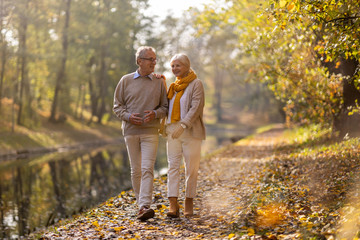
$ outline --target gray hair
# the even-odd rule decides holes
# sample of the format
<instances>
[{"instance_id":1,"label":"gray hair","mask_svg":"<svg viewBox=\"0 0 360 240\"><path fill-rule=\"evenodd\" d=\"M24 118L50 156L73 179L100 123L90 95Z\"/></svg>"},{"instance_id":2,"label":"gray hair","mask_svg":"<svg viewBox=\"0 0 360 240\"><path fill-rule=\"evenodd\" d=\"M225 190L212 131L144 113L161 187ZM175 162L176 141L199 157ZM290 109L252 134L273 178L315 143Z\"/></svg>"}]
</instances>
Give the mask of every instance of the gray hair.
<instances>
[{"instance_id":1,"label":"gray hair","mask_svg":"<svg viewBox=\"0 0 360 240\"><path fill-rule=\"evenodd\" d=\"M180 54L176 54L171 58L170 63L171 63L176 60L180 61L181 63L190 69L191 69L191 64L189 58L187 57L188 56L182 53L178 53Z\"/></svg>"},{"instance_id":2,"label":"gray hair","mask_svg":"<svg viewBox=\"0 0 360 240\"><path fill-rule=\"evenodd\" d=\"M151 51L155 53L156 53L155 49L153 47L147 46L142 46L138 48L136 54L135 53L136 60L136 64L139 64L137 63L138 59L139 58L143 57L147 51Z\"/></svg>"}]
</instances>

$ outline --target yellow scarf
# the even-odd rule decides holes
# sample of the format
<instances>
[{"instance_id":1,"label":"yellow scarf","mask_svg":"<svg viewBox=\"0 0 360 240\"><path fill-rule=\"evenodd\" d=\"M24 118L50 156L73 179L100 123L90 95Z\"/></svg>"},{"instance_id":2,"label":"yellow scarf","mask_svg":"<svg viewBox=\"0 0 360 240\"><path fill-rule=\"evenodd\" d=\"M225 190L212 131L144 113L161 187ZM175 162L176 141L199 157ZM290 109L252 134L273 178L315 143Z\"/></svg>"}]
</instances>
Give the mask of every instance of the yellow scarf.
<instances>
[{"instance_id":1,"label":"yellow scarf","mask_svg":"<svg viewBox=\"0 0 360 240\"><path fill-rule=\"evenodd\" d=\"M191 82L197 78L197 76L194 71L190 69L189 73L186 77L182 78L177 77L175 82L170 85L168 92L168 99L172 99L173 95L177 92L174 102L171 117L171 123L175 122L180 121L180 99L182 96L186 88L189 84Z\"/></svg>"}]
</instances>

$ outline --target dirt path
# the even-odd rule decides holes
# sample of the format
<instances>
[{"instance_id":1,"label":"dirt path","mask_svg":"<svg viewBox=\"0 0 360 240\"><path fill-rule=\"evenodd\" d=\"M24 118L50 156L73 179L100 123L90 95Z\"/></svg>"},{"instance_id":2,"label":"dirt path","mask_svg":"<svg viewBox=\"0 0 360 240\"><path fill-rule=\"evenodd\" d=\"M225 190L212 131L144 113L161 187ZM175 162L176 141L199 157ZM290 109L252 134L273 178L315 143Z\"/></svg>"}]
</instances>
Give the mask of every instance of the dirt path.
<instances>
[{"instance_id":1,"label":"dirt path","mask_svg":"<svg viewBox=\"0 0 360 240\"><path fill-rule=\"evenodd\" d=\"M60 223L57 228L34 237L46 239L80 239L84 238L93 239L108 239L112 238L123 239L217 239L228 238L234 222L238 220L240 215L247 214L249 199L257 188L259 182L258 177L262 175L262 166L273 156L273 146L278 143L282 129L280 128L256 136L249 140L232 145L212 156L202 160L200 171L198 187L198 197L195 201L195 217L187 219L182 216L178 219L173 220L166 217L168 203L166 197L166 176L155 180L154 202L153 206L156 210L156 217L145 222L136 221L136 212L135 199L132 191L124 192L100 206L67 222Z\"/></svg>"}]
</instances>

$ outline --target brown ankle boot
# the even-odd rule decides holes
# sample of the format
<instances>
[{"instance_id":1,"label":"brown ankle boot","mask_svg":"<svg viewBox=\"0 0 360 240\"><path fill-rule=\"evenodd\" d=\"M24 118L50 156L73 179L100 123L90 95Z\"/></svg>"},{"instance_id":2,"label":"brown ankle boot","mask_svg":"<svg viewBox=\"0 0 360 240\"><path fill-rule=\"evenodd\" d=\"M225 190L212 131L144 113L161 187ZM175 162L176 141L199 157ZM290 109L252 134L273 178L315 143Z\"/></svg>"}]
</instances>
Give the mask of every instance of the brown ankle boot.
<instances>
[{"instance_id":1,"label":"brown ankle boot","mask_svg":"<svg viewBox=\"0 0 360 240\"><path fill-rule=\"evenodd\" d=\"M185 217L189 217L193 216L193 198L186 198L185 201L185 206L184 215Z\"/></svg>"},{"instance_id":2,"label":"brown ankle boot","mask_svg":"<svg viewBox=\"0 0 360 240\"><path fill-rule=\"evenodd\" d=\"M177 201L177 197L169 197L168 200L169 198L170 207L169 205L169 210L167 214L168 217L174 218L178 218L179 216L179 205Z\"/></svg>"}]
</instances>

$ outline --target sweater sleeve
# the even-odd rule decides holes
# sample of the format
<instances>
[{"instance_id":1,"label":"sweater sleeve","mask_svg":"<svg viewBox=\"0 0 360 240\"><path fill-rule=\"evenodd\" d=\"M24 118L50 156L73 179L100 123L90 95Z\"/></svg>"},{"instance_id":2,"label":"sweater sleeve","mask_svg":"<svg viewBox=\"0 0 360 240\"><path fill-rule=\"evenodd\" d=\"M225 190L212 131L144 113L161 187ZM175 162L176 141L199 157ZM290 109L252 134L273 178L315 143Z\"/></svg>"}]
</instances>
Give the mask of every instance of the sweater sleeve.
<instances>
[{"instance_id":1,"label":"sweater sleeve","mask_svg":"<svg viewBox=\"0 0 360 240\"><path fill-rule=\"evenodd\" d=\"M205 97L204 96L204 90L202 82L200 80L196 80L198 81L194 84L194 88L192 93L190 97L190 106L188 111L186 115L180 122L184 124L190 128L192 127L192 123L196 121L200 116L203 110Z\"/></svg>"},{"instance_id":2,"label":"sweater sleeve","mask_svg":"<svg viewBox=\"0 0 360 240\"><path fill-rule=\"evenodd\" d=\"M124 76L119 82L116 87L114 95L114 99L113 110L115 114L118 118L122 120L129 121L130 115L131 115L127 110L124 99L124 85L125 83Z\"/></svg>"}]
</instances>

